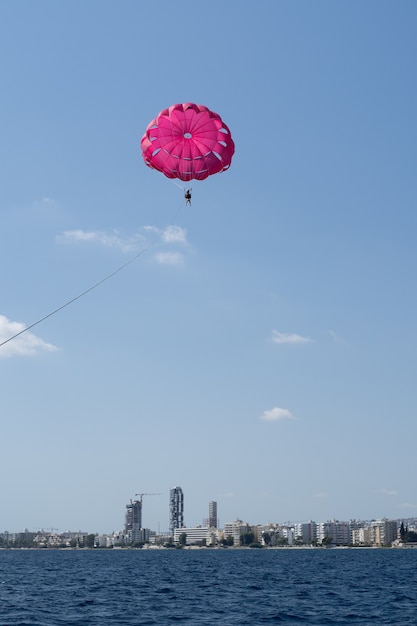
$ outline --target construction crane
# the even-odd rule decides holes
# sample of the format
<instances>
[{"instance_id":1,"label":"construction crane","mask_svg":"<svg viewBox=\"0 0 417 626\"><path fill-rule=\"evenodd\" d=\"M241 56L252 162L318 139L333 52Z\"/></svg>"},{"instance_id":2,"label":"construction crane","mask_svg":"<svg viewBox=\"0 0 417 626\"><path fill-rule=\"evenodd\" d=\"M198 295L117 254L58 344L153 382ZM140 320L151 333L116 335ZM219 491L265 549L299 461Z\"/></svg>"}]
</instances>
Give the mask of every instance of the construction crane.
<instances>
[{"instance_id":1,"label":"construction crane","mask_svg":"<svg viewBox=\"0 0 417 626\"><path fill-rule=\"evenodd\" d=\"M163 495L160 493L136 493L135 496L140 496L140 502L142 505L142 500L143 496L148 496Z\"/></svg>"}]
</instances>

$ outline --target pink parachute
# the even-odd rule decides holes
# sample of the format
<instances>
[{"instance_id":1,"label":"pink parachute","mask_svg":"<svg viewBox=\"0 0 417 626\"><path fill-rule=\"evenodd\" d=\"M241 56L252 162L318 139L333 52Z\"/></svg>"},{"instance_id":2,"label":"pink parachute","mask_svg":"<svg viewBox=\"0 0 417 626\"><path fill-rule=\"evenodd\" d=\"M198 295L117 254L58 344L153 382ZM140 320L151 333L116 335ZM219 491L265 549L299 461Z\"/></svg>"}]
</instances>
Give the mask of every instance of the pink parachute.
<instances>
[{"instance_id":1,"label":"pink parachute","mask_svg":"<svg viewBox=\"0 0 417 626\"><path fill-rule=\"evenodd\" d=\"M141 141L142 154L146 165L161 172L169 178L178 178L183 181L189 181L193 179L202 180L213 174L219 173L227 170L230 166L235 147L229 129L217 113L210 111L206 106L190 103L176 104L164 110L149 124Z\"/></svg>"}]
</instances>

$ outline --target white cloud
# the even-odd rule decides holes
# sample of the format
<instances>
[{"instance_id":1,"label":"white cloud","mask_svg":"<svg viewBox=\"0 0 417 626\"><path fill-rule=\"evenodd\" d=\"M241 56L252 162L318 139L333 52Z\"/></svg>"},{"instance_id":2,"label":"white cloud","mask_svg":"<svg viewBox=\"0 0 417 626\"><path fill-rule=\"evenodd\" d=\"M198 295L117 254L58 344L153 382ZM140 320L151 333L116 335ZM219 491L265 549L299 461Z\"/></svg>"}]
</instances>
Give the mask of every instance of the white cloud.
<instances>
[{"instance_id":1,"label":"white cloud","mask_svg":"<svg viewBox=\"0 0 417 626\"><path fill-rule=\"evenodd\" d=\"M58 349L55 346L47 343L42 340L29 331L24 332L26 327L23 323L10 321L4 316L0 314L0 344L19 333L23 333L1 346L0 347L0 358L16 356L26 356L33 355L41 351L54 351Z\"/></svg>"},{"instance_id":2,"label":"white cloud","mask_svg":"<svg viewBox=\"0 0 417 626\"><path fill-rule=\"evenodd\" d=\"M187 233L186 229L184 229L178 226L169 226L164 230L162 232L161 237L164 242L169 243L176 243L187 244Z\"/></svg>"},{"instance_id":3,"label":"white cloud","mask_svg":"<svg viewBox=\"0 0 417 626\"><path fill-rule=\"evenodd\" d=\"M184 260L183 255L178 252L162 252L155 255L157 262L164 265L179 266L184 265Z\"/></svg>"},{"instance_id":4,"label":"white cloud","mask_svg":"<svg viewBox=\"0 0 417 626\"><path fill-rule=\"evenodd\" d=\"M311 338L300 336L302 335L294 334L282 333L276 330L272 330L272 342L278 344L298 344L311 342Z\"/></svg>"},{"instance_id":5,"label":"white cloud","mask_svg":"<svg viewBox=\"0 0 417 626\"><path fill-rule=\"evenodd\" d=\"M265 410L260 416L259 419L266 421L275 421L290 420L295 419L291 412L285 409L279 407L275 407L269 410Z\"/></svg>"},{"instance_id":6,"label":"white cloud","mask_svg":"<svg viewBox=\"0 0 417 626\"><path fill-rule=\"evenodd\" d=\"M397 491L384 488L380 488L380 489L375 490L375 492L380 494L385 495L392 496L397 495Z\"/></svg>"},{"instance_id":7,"label":"white cloud","mask_svg":"<svg viewBox=\"0 0 417 626\"><path fill-rule=\"evenodd\" d=\"M313 494L313 497L319 499L323 499L328 497L328 493L326 492L318 492Z\"/></svg>"},{"instance_id":8,"label":"white cloud","mask_svg":"<svg viewBox=\"0 0 417 626\"><path fill-rule=\"evenodd\" d=\"M402 509L409 510L417 509L417 504L412 503L408 502L405 502L400 505L401 510Z\"/></svg>"},{"instance_id":9,"label":"white cloud","mask_svg":"<svg viewBox=\"0 0 417 626\"><path fill-rule=\"evenodd\" d=\"M81 229L66 231L61 235L57 237L57 241L64 243L79 243L93 243L107 247L119 249L126 253L138 248L138 245L146 243L144 239L140 234L136 234L129 238L124 238L116 231L110 234L106 233L103 231L85 231Z\"/></svg>"},{"instance_id":10,"label":"white cloud","mask_svg":"<svg viewBox=\"0 0 417 626\"><path fill-rule=\"evenodd\" d=\"M162 230L152 226L145 226L142 230L144 234L137 233L130 237L124 237L116 230L110 233L102 231L87 231L80 229L66 231L57 237L57 241L61 243L80 243L101 245L105 247L118 249L125 253L128 253L136 250L140 247L147 249L157 243L173 245L178 244L183 245L187 245L187 231L179 226L171 225Z\"/></svg>"}]
</instances>

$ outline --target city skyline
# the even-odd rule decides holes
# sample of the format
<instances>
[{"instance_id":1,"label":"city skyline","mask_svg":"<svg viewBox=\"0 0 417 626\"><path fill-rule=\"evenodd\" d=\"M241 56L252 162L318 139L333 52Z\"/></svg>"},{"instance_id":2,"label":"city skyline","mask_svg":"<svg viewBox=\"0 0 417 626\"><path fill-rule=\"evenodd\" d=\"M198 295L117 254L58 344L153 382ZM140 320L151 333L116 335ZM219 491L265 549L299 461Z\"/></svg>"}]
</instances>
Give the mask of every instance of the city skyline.
<instances>
[{"instance_id":1,"label":"city skyline","mask_svg":"<svg viewBox=\"0 0 417 626\"><path fill-rule=\"evenodd\" d=\"M125 506L124 523L116 533L117 537L124 537L123 541L129 544L148 542L151 536L173 536L177 542L180 534L192 532L197 536L199 529L217 531L226 534L236 535L244 531L241 529L277 527L286 529L284 534L287 538L291 528L291 545L296 537L302 538L303 543L308 543L317 538L321 541L326 536L327 528L335 528L334 536L346 539L351 529L359 529L385 523L390 527L395 522L398 529L404 521L411 522L413 531L417 528L417 518L398 518L392 521L385 517L381 518L361 519L349 518L345 520L333 519L323 520L283 521L273 520L258 522L238 519L228 520L222 527L219 523L217 502L212 500L207 502L208 517L202 518L201 524L188 525L184 523L185 509L184 504L185 500L182 488L178 485L170 489L168 506L169 510L170 526L168 531L149 527L142 523L143 501L143 496L152 496L163 495L159 493L138 493ZM37 529L43 533L58 534L59 529L52 526L49 530ZM83 531L77 531L80 535ZM11 531L15 533L22 531Z\"/></svg>"},{"instance_id":2,"label":"city skyline","mask_svg":"<svg viewBox=\"0 0 417 626\"><path fill-rule=\"evenodd\" d=\"M370 546L379 547L386 546L399 547L403 544L417 545L417 518L390 520L386 518L367 520L328 520L324 522L311 521L291 524L276 522L265 524L250 524L241 520L226 523L223 528L200 525L195 527L186 526L175 528L173 533L161 533L145 528L128 529L128 519L132 514L127 511L124 531L114 531L110 533L101 533L86 531L61 531L55 528L30 531L26 528L22 531L0 531L0 547L65 547L80 548L143 547L145 544L170 548L175 544L180 545L252 547L349 546Z\"/></svg>"}]
</instances>

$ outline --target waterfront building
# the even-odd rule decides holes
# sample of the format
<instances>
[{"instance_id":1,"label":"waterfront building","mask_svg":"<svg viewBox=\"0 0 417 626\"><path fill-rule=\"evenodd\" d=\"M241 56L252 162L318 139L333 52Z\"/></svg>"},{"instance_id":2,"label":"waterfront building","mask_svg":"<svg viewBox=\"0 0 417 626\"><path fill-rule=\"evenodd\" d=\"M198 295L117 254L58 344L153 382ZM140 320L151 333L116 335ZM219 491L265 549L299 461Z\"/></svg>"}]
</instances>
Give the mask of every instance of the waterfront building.
<instances>
[{"instance_id":1,"label":"waterfront building","mask_svg":"<svg viewBox=\"0 0 417 626\"><path fill-rule=\"evenodd\" d=\"M216 528L211 528L208 530L208 534L207 545L212 546L216 546L220 544L221 540L223 537L223 533L220 529Z\"/></svg>"},{"instance_id":2,"label":"waterfront building","mask_svg":"<svg viewBox=\"0 0 417 626\"><path fill-rule=\"evenodd\" d=\"M97 548L107 548L111 546L110 540L110 536L106 534L100 534L95 537L94 547Z\"/></svg>"},{"instance_id":3,"label":"waterfront building","mask_svg":"<svg viewBox=\"0 0 417 626\"><path fill-rule=\"evenodd\" d=\"M175 529L180 529L184 527L184 496L181 487L176 486L170 490L170 523L169 527L172 535L174 534Z\"/></svg>"},{"instance_id":4,"label":"waterfront building","mask_svg":"<svg viewBox=\"0 0 417 626\"><path fill-rule=\"evenodd\" d=\"M288 540L284 535L283 531L283 527L279 525L276 525L272 530L270 534L269 541L269 546L272 547L288 545Z\"/></svg>"},{"instance_id":5,"label":"waterfront building","mask_svg":"<svg viewBox=\"0 0 417 626\"><path fill-rule=\"evenodd\" d=\"M371 544L371 538L370 529L365 527L359 527L352 530L352 545L357 546L366 546Z\"/></svg>"},{"instance_id":6,"label":"waterfront building","mask_svg":"<svg viewBox=\"0 0 417 626\"><path fill-rule=\"evenodd\" d=\"M168 533L169 532L159 533L151 532L149 540L151 544L155 545L159 547L164 546L162 545L169 544L172 540L172 534Z\"/></svg>"},{"instance_id":7,"label":"waterfront building","mask_svg":"<svg viewBox=\"0 0 417 626\"><path fill-rule=\"evenodd\" d=\"M205 543L208 546L210 538L209 528L207 527L197 526L199 527L188 527L176 528L174 531L174 542L178 544L180 535L185 534L186 536L186 544L188 545Z\"/></svg>"},{"instance_id":8,"label":"waterfront building","mask_svg":"<svg viewBox=\"0 0 417 626\"><path fill-rule=\"evenodd\" d=\"M304 523L296 523L294 526L294 532L296 541L300 541L304 544L309 545L317 539L317 522L311 521Z\"/></svg>"},{"instance_id":9,"label":"waterfront building","mask_svg":"<svg viewBox=\"0 0 417 626\"><path fill-rule=\"evenodd\" d=\"M280 534L284 540L285 540L287 545L292 546L294 543L294 528L290 526L282 526L280 529Z\"/></svg>"},{"instance_id":10,"label":"waterfront building","mask_svg":"<svg viewBox=\"0 0 417 626\"><path fill-rule=\"evenodd\" d=\"M370 540L373 545L378 546L382 546L391 544L398 536L398 526L397 521L393 520L389 520L384 518L385 519L372 521L369 529L370 533Z\"/></svg>"},{"instance_id":11,"label":"waterfront building","mask_svg":"<svg viewBox=\"0 0 417 626\"><path fill-rule=\"evenodd\" d=\"M231 537L233 538L233 546L240 546L240 537L251 530L251 526L248 524L240 520L235 520L237 521L227 524L226 523L224 527L223 534L224 538Z\"/></svg>"},{"instance_id":12,"label":"waterfront building","mask_svg":"<svg viewBox=\"0 0 417 626\"><path fill-rule=\"evenodd\" d=\"M365 522L359 520L353 519L352 518L349 522L350 528L350 544L354 545L354 541L353 539L357 537L357 531L359 531L365 528Z\"/></svg>"},{"instance_id":13,"label":"waterfront building","mask_svg":"<svg viewBox=\"0 0 417 626\"><path fill-rule=\"evenodd\" d=\"M294 527L287 525L283 526L274 523L264 526L251 527L255 535L255 541L262 544L262 545L271 547L288 545L291 546L295 543Z\"/></svg>"},{"instance_id":14,"label":"waterfront building","mask_svg":"<svg viewBox=\"0 0 417 626\"><path fill-rule=\"evenodd\" d=\"M264 538L265 534L269 534L271 530L271 526L272 525L269 524L265 525L253 525L252 527L252 531L254 534L254 541L263 545L266 545Z\"/></svg>"},{"instance_id":15,"label":"waterfront building","mask_svg":"<svg viewBox=\"0 0 417 626\"><path fill-rule=\"evenodd\" d=\"M332 521L322 522L317 525L317 537L318 543L323 543L323 540L330 540L333 545L351 545L351 530L350 523L344 521L340 522L336 520L330 520Z\"/></svg>"},{"instance_id":16,"label":"waterfront building","mask_svg":"<svg viewBox=\"0 0 417 626\"><path fill-rule=\"evenodd\" d=\"M123 532L119 531L112 534L110 538L109 545L109 546L116 547L120 547L126 544L127 542L127 538Z\"/></svg>"},{"instance_id":17,"label":"waterfront building","mask_svg":"<svg viewBox=\"0 0 417 626\"><path fill-rule=\"evenodd\" d=\"M144 543L149 541L150 537L150 529L145 528L141 528L136 530L132 531L131 535L129 535L129 542L134 543Z\"/></svg>"}]
</instances>

